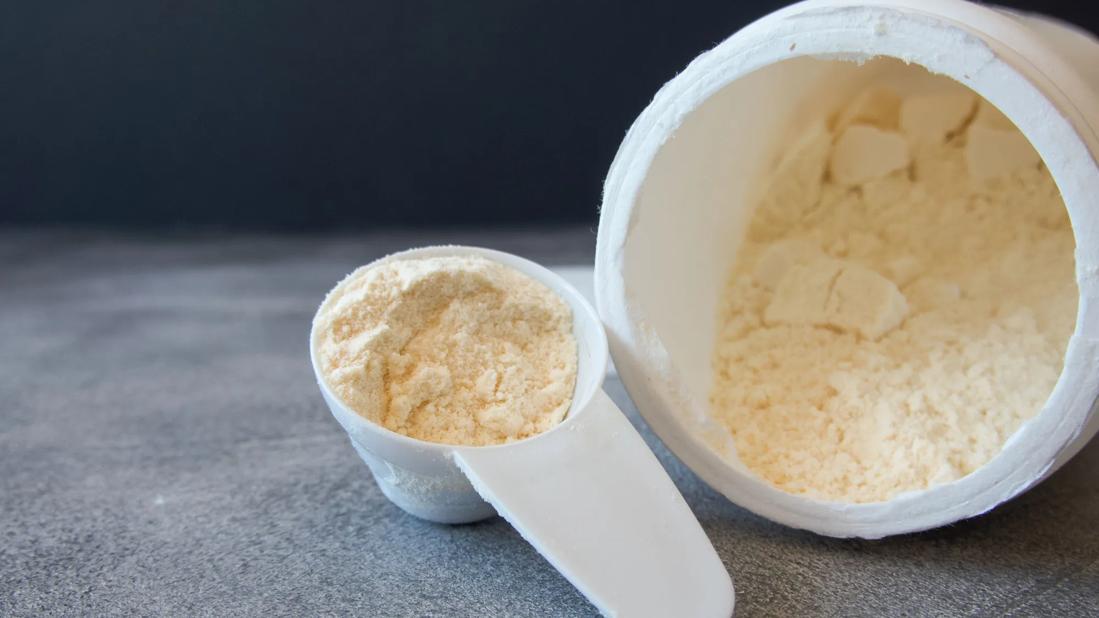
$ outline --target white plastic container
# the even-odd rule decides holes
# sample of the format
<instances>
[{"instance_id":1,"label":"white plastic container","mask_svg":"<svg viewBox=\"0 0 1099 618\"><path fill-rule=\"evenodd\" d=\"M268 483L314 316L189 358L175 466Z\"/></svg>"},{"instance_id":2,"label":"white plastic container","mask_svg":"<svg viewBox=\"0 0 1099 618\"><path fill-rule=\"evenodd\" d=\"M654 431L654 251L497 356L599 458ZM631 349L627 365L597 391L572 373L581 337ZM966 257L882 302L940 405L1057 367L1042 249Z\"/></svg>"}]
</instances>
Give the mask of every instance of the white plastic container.
<instances>
[{"instance_id":1,"label":"white plastic container","mask_svg":"<svg viewBox=\"0 0 1099 618\"><path fill-rule=\"evenodd\" d=\"M736 503L772 520L831 536L872 538L931 528L980 514L1032 487L1072 457L1099 429L1096 403L1099 392L1099 144L1099 42L1068 25L1037 16L1017 15L957 0L887 0L867 2L811 0L778 11L746 27L698 59L661 89L627 134L606 180L596 259L596 301L606 326L616 367L643 416L670 449L708 483ZM960 480L878 503L856 504L818 501L781 492L752 474L740 462L723 459L706 444L706 436L723 431L707 415L718 298L758 195L759 180L794 129L835 109L836 104L874 81L904 82L916 66L952 78L984 97L1017 125L1043 158L1062 194L1076 238L1076 268L1079 297L1077 324L1066 353L1063 373L1042 410L1015 433L991 462Z\"/></svg>"}]
</instances>

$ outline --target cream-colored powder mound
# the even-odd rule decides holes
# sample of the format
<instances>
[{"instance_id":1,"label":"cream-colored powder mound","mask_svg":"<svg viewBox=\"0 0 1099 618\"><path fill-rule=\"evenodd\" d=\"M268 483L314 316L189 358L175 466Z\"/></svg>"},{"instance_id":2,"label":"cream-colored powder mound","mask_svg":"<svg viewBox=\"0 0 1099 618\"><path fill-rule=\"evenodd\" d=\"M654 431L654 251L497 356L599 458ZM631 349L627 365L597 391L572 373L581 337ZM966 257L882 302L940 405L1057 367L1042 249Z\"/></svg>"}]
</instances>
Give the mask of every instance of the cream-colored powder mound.
<instances>
[{"instance_id":1,"label":"cream-colored powder mound","mask_svg":"<svg viewBox=\"0 0 1099 618\"><path fill-rule=\"evenodd\" d=\"M784 155L783 161L801 161L790 178L791 166L779 164L736 259L720 311L711 411L730 431L738 458L761 478L790 493L843 502L873 502L961 478L987 463L1021 424L1039 411L1058 377L1075 316L1074 243L1064 206L1054 183L1023 136L1009 123L986 121L994 115L961 96L948 110L932 92L902 103L899 130L911 150L904 154L872 121L896 115L897 99L879 91L856 98L832 138L832 149L822 149L818 125ZM823 172L808 178L805 170L841 170L838 180ZM875 138L851 140L853 129Z\"/></svg>"},{"instance_id":2,"label":"cream-colored powder mound","mask_svg":"<svg viewBox=\"0 0 1099 618\"><path fill-rule=\"evenodd\" d=\"M354 271L329 294L318 313L316 352L326 383L346 405L361 415L389 429L417 439L448 444L485 445L506 443L542 433L562 421L570 406L577 373L577 347L572 331L572 317L569 305L544 285L513 269L479 257L435 257L391 261Z\"/></svg>"}]
</instances>

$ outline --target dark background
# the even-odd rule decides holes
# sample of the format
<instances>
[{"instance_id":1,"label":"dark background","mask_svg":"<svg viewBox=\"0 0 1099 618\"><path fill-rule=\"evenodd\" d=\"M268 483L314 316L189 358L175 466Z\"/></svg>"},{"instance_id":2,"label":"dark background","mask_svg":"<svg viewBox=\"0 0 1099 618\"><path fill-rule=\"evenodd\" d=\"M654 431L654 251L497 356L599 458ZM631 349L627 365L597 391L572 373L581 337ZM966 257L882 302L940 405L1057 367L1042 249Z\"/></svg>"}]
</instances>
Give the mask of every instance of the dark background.
<instances>
[{"instance_id":1,"label":"dark background","mask_svg":"<svg viewBox=\"0 0 1099 618\"><path fill-rule=\"evenodd\" d=\"M307 230L429 224L525 224L595 221L602 179L627 128L658 88L698 54L784 2L525 2L513 0L185 2L150 0L48 2L0 0L0 224L89 225L111 227ZM1086 2L1011 1L1003 4L1056 16L1099 30Z\"/></svg>"}]
</instances>

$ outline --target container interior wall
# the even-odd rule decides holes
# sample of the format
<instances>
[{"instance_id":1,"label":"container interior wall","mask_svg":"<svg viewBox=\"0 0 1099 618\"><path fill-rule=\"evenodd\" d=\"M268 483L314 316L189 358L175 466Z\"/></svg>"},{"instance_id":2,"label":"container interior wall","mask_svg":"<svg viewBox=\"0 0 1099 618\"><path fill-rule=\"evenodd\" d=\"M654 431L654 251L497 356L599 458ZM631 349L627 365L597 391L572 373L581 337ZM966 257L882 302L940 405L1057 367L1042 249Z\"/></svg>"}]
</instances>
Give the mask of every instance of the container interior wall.
<instances>
[{"instance_id":1,"label":"container interior wall","mask_svg":"<svg viewBox=\"0 0 1099 618\"><path fill-rule=\"evenodd\" d=\"M632 228L626 243L625 278L627 296L664 347L694 406L706 406L712 379L711 360L717 324L717 305L761 188L761 182L780 154L782 146L810 123L826 119L846 99L871 82L885 82L903 92L922 89L943 78L931 76L921 68L884 58L861 63L798 56L759 70L731 82L690 113L655 157L634 205Z\"/></svg>"}]
</instances>

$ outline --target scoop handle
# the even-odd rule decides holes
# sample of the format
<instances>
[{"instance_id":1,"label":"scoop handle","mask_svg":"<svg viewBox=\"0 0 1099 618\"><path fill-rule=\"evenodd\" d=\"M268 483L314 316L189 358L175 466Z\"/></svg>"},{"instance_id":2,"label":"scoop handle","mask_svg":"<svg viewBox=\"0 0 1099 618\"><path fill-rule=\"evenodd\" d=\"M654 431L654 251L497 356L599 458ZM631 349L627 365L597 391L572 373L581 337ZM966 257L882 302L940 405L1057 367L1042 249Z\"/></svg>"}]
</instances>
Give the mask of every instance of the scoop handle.
<instances>
[{"instance_id":1,"label":"scoop handle","mask_svg":"<svg viewBox=\"0 0 1099 618\"><path fill-rule=\"evenodd\" d=\"M732 615L734 600L733 582L700 525L656 457L613 401L601 389L570 423L529 441L505 447L457 449L454 459L479 494L584 595L605 615L724 617Z\"/></svg>"}]
</instances>

